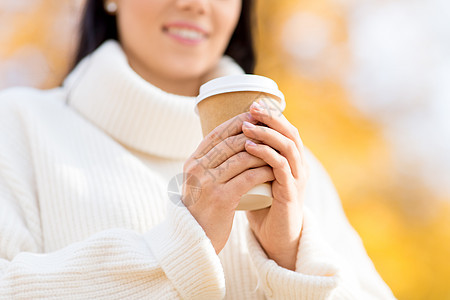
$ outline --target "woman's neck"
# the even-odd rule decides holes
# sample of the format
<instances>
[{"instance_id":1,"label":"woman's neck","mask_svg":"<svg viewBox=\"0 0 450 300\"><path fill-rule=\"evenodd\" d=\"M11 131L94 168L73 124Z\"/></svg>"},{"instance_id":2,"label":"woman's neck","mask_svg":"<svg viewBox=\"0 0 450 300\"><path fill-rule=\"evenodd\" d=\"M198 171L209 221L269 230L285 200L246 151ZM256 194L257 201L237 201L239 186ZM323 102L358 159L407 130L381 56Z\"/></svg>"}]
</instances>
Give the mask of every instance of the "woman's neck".
<instances>
[{"instance_id":1,"label":"woman's neck","mask_svg":"<svg viewBox=\"0 0 450 300\"><path fill-rule=\"evenodd\" d=\"M132 57L128 57L129 64L134 71L145 80L155 86L166 92L178 95L194 97L198 95L201 82L200 78L187 79L179 78L167 78L161 75L157 75L144 67L142 67L142 64L134 61Z\"/></svg>"}]
</instances>

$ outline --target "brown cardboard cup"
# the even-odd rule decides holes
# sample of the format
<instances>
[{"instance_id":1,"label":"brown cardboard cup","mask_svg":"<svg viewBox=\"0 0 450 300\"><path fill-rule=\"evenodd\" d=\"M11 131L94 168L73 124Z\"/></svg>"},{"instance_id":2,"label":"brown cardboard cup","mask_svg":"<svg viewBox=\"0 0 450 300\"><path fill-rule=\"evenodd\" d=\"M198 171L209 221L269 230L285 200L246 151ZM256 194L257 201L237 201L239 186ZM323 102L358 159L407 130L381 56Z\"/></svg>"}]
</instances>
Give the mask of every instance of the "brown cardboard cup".
<instances>
[{"instance_id":1,"label":"brown cardboard cup","mask_svg":"<svg viewBox=\"0 0 450 300\"><path fill-rule=\"evenodd\" d=\"M249 111L249 107L254 101L261 100L272 108L276 108L272 113L282 113L285 107L285 102L283 94L278 89L278 87L274 81L266 77L255 75L241 74L243 75L234 75L217 78L210 81L201 86L195 110L199 114L204 138L215 128L226 121L233 118L242 113ZM237 210L255 210L269 207L272 203L272 197L271 182L267 182L254 187L247 193L241 197ZM223 133L224 138L228 137L227 127ZM241 123L236 119L236 125L232 121L230 126L235 126Z\"/></svg>"}]
</instances>

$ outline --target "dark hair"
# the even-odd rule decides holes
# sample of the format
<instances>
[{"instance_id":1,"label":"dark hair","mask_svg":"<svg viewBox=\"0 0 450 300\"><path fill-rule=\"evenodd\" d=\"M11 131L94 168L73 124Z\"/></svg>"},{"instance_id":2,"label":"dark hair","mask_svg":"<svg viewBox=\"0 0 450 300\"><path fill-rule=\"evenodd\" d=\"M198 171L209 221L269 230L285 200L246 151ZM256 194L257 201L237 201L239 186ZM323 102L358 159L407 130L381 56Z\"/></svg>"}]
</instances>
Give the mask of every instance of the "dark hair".
<instances>
[{"instance_id":1,"label":"dark hair","mask_svg":"<svg viewBox=\"0 0 450 300\"><path fill-rule=\"evenodd\" d=\"M109 39L113 39L118 40L118 34L117 30L116 17L109 14L105 11L103 4L103 0L86 0L85 6L80 25L80 37L75 59L72 65L72 69L86 56L93 52L96 49L105 41ZM225 54L233 58L243 69L247 73L253 73L255 65L255 56L252 35L252 4L253 0L242 0L242 9L239 21L227 47Z\"/></svg>"}]
</instances>

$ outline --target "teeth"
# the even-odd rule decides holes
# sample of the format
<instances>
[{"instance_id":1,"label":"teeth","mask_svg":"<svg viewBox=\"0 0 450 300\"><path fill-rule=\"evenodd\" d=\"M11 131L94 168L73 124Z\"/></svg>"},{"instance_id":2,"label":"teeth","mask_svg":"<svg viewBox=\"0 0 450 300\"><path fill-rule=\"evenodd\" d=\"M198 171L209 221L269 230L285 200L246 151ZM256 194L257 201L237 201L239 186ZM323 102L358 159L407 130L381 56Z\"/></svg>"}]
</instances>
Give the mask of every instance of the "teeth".
<instances>
[{"instance_id":1,"label":"teeth","mask_svg":"<svg viewBox=\"0 0 450 300\"><path fill-rule=\"evenodd\" d=\"M168 28L168 30L169 33L174 34L186 39L194 40L198 40L203 38L204 36L203 34L197 31L188 29L172 27Z\"/></svg>"}]
</instances>

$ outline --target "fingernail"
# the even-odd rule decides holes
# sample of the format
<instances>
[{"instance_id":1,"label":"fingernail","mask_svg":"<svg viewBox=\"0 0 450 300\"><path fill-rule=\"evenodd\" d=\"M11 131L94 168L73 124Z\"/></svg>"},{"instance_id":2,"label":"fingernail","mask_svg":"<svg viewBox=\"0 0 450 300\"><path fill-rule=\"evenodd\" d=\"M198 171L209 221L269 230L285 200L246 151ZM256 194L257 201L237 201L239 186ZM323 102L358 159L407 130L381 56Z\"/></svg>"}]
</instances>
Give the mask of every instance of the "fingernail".
<instances>
[{"instance_id":1,"label":"fingernail","mask_svg":"<svg viewBox=\"0 0 450 300\"><path fill-rule=\"evenodd\" d=\"M249 146L256 146L256 144L250 140L246 140L246 145Z\"/></svg>"},{"instance_id":2,"label":"fingernail","mask_svg":"<svg viewBox=\"0 0 450 300\"><path fill-rule=\"evenodd\" d=\"M252 108L258 111L263 111L264 108L258 103L257 102L253 102L251 106L254 107Z\"/></svg>"},{"instance_id":3,"label":"fingernail","mask_svg":"<svg viewBox=\"0 0 450 300\"><path fill-rule=\"evenodd\" d=\"M255 125L253 125L253 124L246 121L244 121L243 124L244 127L251 129L255 127Z\"/></svg>"}]
</instances>

